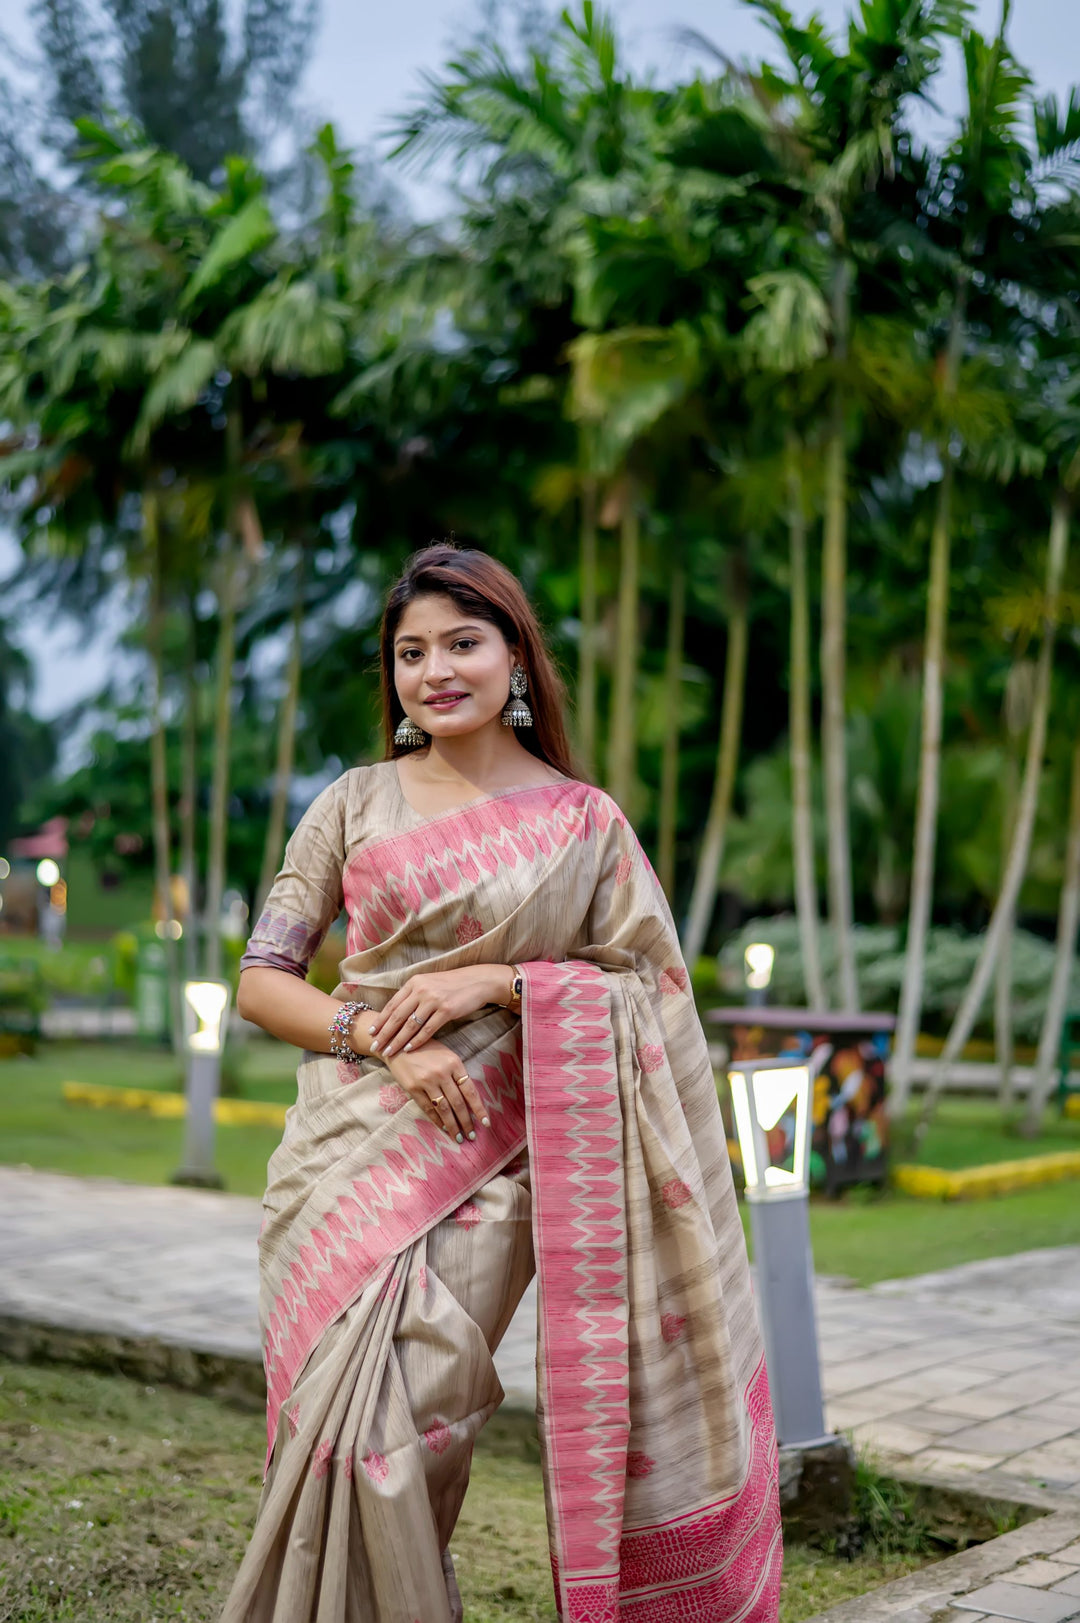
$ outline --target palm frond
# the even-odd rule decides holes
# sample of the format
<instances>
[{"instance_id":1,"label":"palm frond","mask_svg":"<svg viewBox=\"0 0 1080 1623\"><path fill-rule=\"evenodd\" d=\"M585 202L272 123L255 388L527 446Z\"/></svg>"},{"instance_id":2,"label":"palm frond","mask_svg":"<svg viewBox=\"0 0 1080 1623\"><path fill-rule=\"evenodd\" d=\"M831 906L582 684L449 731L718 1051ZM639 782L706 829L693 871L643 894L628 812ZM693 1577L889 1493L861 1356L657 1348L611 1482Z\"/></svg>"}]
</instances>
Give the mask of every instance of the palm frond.
<instances>
[{"instance_id":1,"label":"palm frond","mask_svg":"<svg viewBox=\"0 0 1080 1623\"><path fill-rule=\"evenodd\" d=\"M187 285L181 300L183 307L190 307L202 294L216 286L229 271L272 241L277 234L276 224L265 200L255 196L242 206L239 212L226 220L214 237L207 251Z\"/></svg>"},{"instance_id":2,"label":"palm frond","mask_svg":"<svg viewBox=\"0 0 1080 1623\"><path fill-rule=\"evenodd\" d=\"M743 331L741 343L750 366L773 372L792 372L804 370L827 353L831 321L828 303L818 286L799 271L779 271L760 275L749 280L746 289L759 307Z\"/></svg>"},{"instance_id":3,"label":"palm frond","mask_svg":"<svg viewBox=\"0 0 1080 1623\"><path fill-rule=\"evenodd\" d=\"M575 420L596 425L600 471L611 472L629 447L690 392L700 374L702 363L701 343L696 332L684 322L665 329L627 328L604 334L583 334L567 348L572 370L569 410Z\"/></svg>"},{"instance_id":4,"label":"palm frond","mask_svg":"<svg viewBox=\"0 0 1080 1623\"><path fill-rule=\"evenodd\" d=\"M221 327L218 340L227 362L255 376L264 368L277 372L312 376L338 370L344 362L349 311L346 305L324 297L315 282L308 277L291 281L277 280L232 313Z\"/></svg>"},{"instance_id":5,"label":"palm frond","mask_svg":"<svg viewBox=\"0 0 1080 1623\"><path fill-rule=\"evenodd\" d=\"M129 438L127 449L135 458L145 454L153 432L168 416L186 411L193 407L221 364L220 352L212 342L189 338L181 352L158 371L145 396L134 428Z\"/></svg>"}]
</instances>

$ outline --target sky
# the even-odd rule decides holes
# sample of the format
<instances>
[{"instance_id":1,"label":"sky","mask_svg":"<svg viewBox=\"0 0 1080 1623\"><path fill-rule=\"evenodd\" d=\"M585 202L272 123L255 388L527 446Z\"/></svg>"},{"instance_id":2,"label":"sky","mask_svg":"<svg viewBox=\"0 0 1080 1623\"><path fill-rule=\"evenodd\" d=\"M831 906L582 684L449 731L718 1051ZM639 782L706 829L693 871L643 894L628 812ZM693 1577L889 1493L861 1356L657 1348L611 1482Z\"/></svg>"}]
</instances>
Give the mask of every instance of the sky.
<instances>
[{"instance_id":1,"label":"sky","mask_svg":"<svg viewBox=\"0 0 1080 1623\"><path fill-rule=\"evenodd\" d=\"M436 70L473 30L479 13L472 5L454 0L323 0L322 20L301 96L312 116L332 119L342 140L369 150L378 163L386 163L387 131L394 115L418 93L423 70ZM652 68L660 78L686 70L696 55L676 41L681 28L695 29L731 56L760 55L769 44L764 29L738 0L617 0L616 17L629 60L638 68ZM38 670L33 708L49 717L102 684L116 627L103 624L88 636L85 628L44 616L25 621L21 641ZM1014 0L1009 34L1014 52L1032 74L1040 91L1066 92L1071 77L1080 78L1080 8L1075 0ZM409 179L387 165L421 217L433 217L442 211L445 192L437 181ZM32 47L29 0L2 0L2 28L15 48L25 51ZM928 134L959 105L959 63L949 62L940 82L941 119L929 114L924 129ZM976 0L978 23L986 31L996 28L1001 0ZM839 26L850 7L842 0L818 0L818 8L831 26ZM0 531L0 580L18 558L13 541ZM799 16L810 10L809 0L788 0Z\"/></svg>"}]
</instances>

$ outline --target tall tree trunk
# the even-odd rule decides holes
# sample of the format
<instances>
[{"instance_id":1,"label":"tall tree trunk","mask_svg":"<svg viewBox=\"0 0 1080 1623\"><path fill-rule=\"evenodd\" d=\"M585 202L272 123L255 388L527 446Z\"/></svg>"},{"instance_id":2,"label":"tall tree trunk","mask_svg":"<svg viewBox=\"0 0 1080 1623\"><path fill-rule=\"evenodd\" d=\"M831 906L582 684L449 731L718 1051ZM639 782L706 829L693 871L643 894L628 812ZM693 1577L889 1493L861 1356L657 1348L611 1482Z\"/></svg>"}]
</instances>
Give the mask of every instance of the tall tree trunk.
<instances>
[{"instance_id":1,"label":"tall tree trunk","mask_svg":"<svg viewBox=\"0 0 1080 1623\"><path fill-rule=\"evenodd\" d=\"M788 444L787 470L790 571L790 641L789 708L790 764L792 787L792 841L796 908L799 930L805 994L812 1009L825 1010L829 1005L821 963L813 814L811 706L810 625L806 519L799 462L801 448L792 437Z\"/></svg>"},{"instance_id":2,"label":"tall tree trunk","mask_svg":"<svg viewBox=\"0 0 1080 1623\"><path fill-rule=\"evenodd\" d=\"M594 476L586 475L582 485L580 552L579 564L580 628L576 714L580 757L583 770L588 778L595 777L597 762L597 673L599 648L598 595L597 487Z\"/></svg>"},{"instance_id":3,"label":"tall tree trunk","mask_svg":"<svg viewBox=\"0 0 1080 1623\"><path fill-rule=\"evenodd\" d=\"M954 1063L968 1039L988 991L1009 917L1017 901L1025 873L1036 812L1048 721L1053 654L1060 609L1061 585L1067 556L1069 533L1069 510L1066 495L1059 491L1053 505L1046 572L1043 640L1036 667L1031 723L1011 848L1001 888L972 978L930 1080L917 1133L920 1142Z\"/></svg>"},{"instance_id":4,"label":"tall tree trunk","mask_svg":"<svg viewBox=\"0 0 1080 1623\"><path fill-rule=\"evenodd\" d=\"M1059 908L1055 961L1041 1033L1035 1070L1022 1127L1025 1136L1034 1137L1039 1131L1044 1111L1056 1081L1063 1026L1067 1010L1075 956L1077 931L1080 920L1080 743L1073 745L1067 842L1063 885Z\"/></svg>"},{"instance_id":5,"label":"tall tree trunk","mask_svg":"<svg viewBox=\"0 0 1080 1623\"><path fill-rule=\"evenodd\" d=\"M204 933L206 974L210 978L219 978L222 970L221 914L224 893L227 848L231 726L232 675L235 657L236 605L239 565L237 548L231 535L227 535L221 566L221 582L219 598L219 626L216 653L216 678L212 773L210 797Z\"/></svg>"},{"instance_id":6,"label":"tall tree trunk","mask_svg":"<svg viewBox=\"0 0 1080 1623\"><path fill-rule=\"evenodd\" d=\"M196 839L198 788L198 689L196 673L197 654L194 601L189 594L187 605L187 623L188 629L184 676L184 708L181 739L181 777L179 811L180 839L180 871L187 898L187 916L184 922L183 964L185 979L195 979L198 971L198 937L199 933L198 880L196 857Z\"/></svg>"},{"instance_id":7,"label":"tall tree trunk","mask_svg":"<svg viewBox=\"0 0 1080 1623\"><path fill-rule=\"evenodd\" d=\"M729 617L721 720L714 785L705 829L703 834L683 944L684 957L691 971L703 950L716 899L736 775L743 719L748 639L748 583L745 559L736 558Z\"/></svg>"},{"instance_id":8,"label":"tall tree trunk","mask_svg":"<svg viewBox=\"0 0 1080 1623\"><path fill-rule=\"evenodd\" d=\"M670 903L674 905L676 839L677 835L681 681L684 650L686 567L681 555L672 576L668 610L668 621L663 690L665 723L661 759L658 841L658 877Z\"/></svg>"},{"instance_id":9,"label":"tall tree trunk","mask_svg":"<svg viewBox=\"0 0 1080 1623\"><path fill-rule=\"evenodd\" d=\"M896 1117L904 1113L910 1093L912 1066L922 1011L927 939L932 916L935 858L939 809L945 660L948 613L954 463L947 441L939 447L943 469L937 496L931 541L924 648L919 772L906 949L893 1058L890 1068L890 1113ZM943 394L950 403L956 392L966 309L966 281L961 278L956 287L945 352Z\"/></svg>"},{"instance_id":10,"label":"tall tree trunk","mask_svg":"<svg viewBox=\"0 0 1080 1623\"><path fill-rule=\"evenodd\" d=\"M165 605L160 517L156 494L147 490L143 497L144 532L151 550L151 588L148 638L152 671L150 757L155 885L163 928L162 939L165 952L170 1036L174 1050L179 1053L182 1046L182 1026L178 958L171 877L171 835L168 796L167 750L163 710Z\"/></svg>"},{"instance_id":11,"label":"tall tree trunk","mask_svg":"<svg viewBox=\"0 0 1080 1623\"><path fill-rule=\"evenodd\" d=\"M291 640L286 672L286 683L279 715L275 775L267 825L261 871L256 898L256 918L260 915L280 863L284 844L285 828L294 759L302 664L302 642L306 554L301 546L296 572L291 620Z\"/></svg>"},{"instance_id":12,"label":"tall tree trunk","mask_svg":"<svg viewBox=\"0 0 1080 1623\"><path fill-rule=\"evenodd\" d=\"M625 811L629 806L636 776L636 686L638 670L639 617L640 523L636 491L633 482L628 479L623 504L620 525L620 575L618 596L608 760L608 789L615 800Z\"/></svg>"},{"instance_id":13,"label":"tall tree trunk","mask_svg":"<svg viewBox=\"0 0 1080 1623\"><path fill-rule=\"evenodd\" d=\"M994 1051L999 1073L998 1102L1004 1112L1012 1103L1015 1061L1015 1044L1013 1020L1013 945L1017 915L1013 908L1003 926L1002 942L995 975L994 1002Z\"/></svg>"},{"instance_id":14,"label":"tall tree trunk","mask_svg":"<svg viewBox=\"0 0 1080 1623\"><path fill-rule=\"evenodd\" d=\"M1016 924L1016 909L1014 905L1004 923L1002 942L995 978L994 1021L995 1056L999 1069L998 1101L1003 1111L1008 1109L1012 1100L1014 1079L1015 1049L1013 1017L1013 946ZM1010 759L1007 766L1003 830L1002 879L1007 862L1016 817L1017 775L1015 759L1012 755L1010 742Z\"/></svg>"},{"instance_id":15,"label":"tall tree trunk","mask_svg":"<svg viewBox=\"0 0 1080 1623\"><path fill-rule=\"evenodd\" d=\"M829 916L836 945L840 1001L845 1010L857 1011L860 1005L854 949L851 852L849 822L846 745L846 624L847 478L846 413L842 384L838 381L833 384L825 458L825 506L823 530L821 664L822 700L822 749L827 831ZM843 257L837 262L832 291L834 353L838 362L846 358L848 342L850 267Z\"/></svg>"},{"instance_id":16,"label":"tall tree trunk","mask_svg":"<svg viewBox=\"0 0 1080 1623\"><path fill-rule=\"evenodd\" d=\"M1007 758L1004 779L1002 842L1002 873L1006 865L1015 823L1017 799L1019 791L1019 759L1022 738L1031 724L1031 678L1033 669L1030 661L1018 658L1013 664L1007 680L1003 712L1007 744ZM998 1102L1004 1113L1010 1107L1013 1095L1015 1052L1013 1017L1012 952L1016 923L1016 908L1014 904L1006 921L996 977L994 1018L995 1052L999 1067Z\"/></svg>"}]
</instances>

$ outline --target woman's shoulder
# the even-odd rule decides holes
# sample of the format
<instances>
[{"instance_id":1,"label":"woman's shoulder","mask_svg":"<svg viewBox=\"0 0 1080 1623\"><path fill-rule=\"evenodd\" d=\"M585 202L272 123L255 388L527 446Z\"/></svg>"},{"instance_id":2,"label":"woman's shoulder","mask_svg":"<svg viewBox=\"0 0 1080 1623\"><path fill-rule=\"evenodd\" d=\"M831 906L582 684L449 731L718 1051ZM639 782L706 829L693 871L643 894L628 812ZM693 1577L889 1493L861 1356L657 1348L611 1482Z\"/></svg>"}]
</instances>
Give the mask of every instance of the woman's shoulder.
<instances>
[{"instance_id":1,"label":"woman's shoulder","mask_svg":"<svg viewBox=\"0 0 1080 1623\"><path fill-rule=\"evenodd\" d=\"M348 767L316 794L309 805L307 814L328 818L353 818L356 814L382 796L393 786L393 762L380 761L372 763L363 763Z\"/></svg>"}]
</instances>

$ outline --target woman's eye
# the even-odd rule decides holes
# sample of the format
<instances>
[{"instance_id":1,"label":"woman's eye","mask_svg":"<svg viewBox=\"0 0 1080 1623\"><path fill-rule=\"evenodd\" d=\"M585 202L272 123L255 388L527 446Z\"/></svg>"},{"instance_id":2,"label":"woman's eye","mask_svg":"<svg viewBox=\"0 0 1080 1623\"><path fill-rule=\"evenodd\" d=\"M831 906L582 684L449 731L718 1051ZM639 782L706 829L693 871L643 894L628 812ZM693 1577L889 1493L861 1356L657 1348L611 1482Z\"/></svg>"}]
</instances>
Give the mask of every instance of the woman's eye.
<instances>
[{"instance_id":1,"label":"woman's eye","mask_svg":"<svg viewBox=\"0 0 1080 1623\"><path fill-rule=\"evenodd\" d=\"M458 639L453 646L456 649L466 651L477 645L476 639Z\"/></svg>"}]
</instances>

